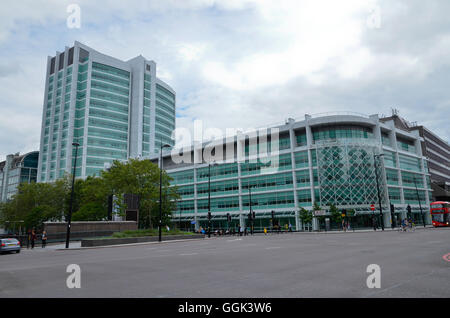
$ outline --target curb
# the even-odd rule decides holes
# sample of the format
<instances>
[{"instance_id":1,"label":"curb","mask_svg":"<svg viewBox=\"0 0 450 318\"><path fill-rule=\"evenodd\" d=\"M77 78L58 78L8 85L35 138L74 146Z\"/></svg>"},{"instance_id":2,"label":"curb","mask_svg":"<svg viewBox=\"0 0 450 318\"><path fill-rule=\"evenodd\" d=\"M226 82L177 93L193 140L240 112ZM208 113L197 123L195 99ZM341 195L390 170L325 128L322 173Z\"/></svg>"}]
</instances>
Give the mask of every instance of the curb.
<instances>
[{"instance_id":1,"label":"curb","mask_svg":"<svg viewBox=\"0 0 450 318\"><path fill-rule=\"evenodd\" d=\"M61 251L80 250L93 249L106 248L125 247L132 246L136 246L154 244L158 244L176 242L180 242L197 241L202 240L205 238L201 238L197 239L192 239L174 240L170 240L159 242L158 241L154 242L150 242L132 243L126 244L108 245L104 246L84 247L71 248L65 249L67 248L53 249L56 251Z\"/></svg>"}]
</instances>

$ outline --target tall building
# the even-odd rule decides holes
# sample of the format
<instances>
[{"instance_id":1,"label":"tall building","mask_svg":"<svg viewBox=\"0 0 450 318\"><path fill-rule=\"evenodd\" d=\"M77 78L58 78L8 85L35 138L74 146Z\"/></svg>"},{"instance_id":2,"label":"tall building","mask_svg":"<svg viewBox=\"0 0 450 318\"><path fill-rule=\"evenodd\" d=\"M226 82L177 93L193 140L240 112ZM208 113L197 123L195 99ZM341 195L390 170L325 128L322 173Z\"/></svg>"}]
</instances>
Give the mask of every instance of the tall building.
<instances>
[{"instance_id":1,"label":"tall building","mask_svg":"<svg viewBox=\"0 0 450 318\"><path fill-rule=\"evenodd\" d=\"M20 155L19 153L7 155L6 160L1 162L0 163L0 201L8 201L13 195L17 193L17 188L20 183L27 183L36 182L37 176L39 152L37 150L23 155Z\"/></svg>"},{"instance_id":2,"label":"tall building","mask_svg":"<svg viewBox=\"0 0 450 318\"><path fill-rule=\"evenodd\" d=\"M236 136L214 142L213 147L207 142L183 149L183 157L192 159L184 162L174 158L171 152L163 152L163 167L173 179L172 184L178 188L181 199L177 201L177 209L173 215L174 221L188 226L193 223L204 228L208 226L209 194L213 228L226 228L237 224L249 226L249 209L255 212L256 219L254 225L257 230L271 227L272 214L283 225L291 223L294 229L303 229L299 209L312 210L315 203L326 212L332 203L340 209L354 210L353 227L371 227L374 214L380 216L378 195L380 195L384 226L391 227L391 221L412 216L418 224L422 223L422 212L426 223L430 224L428 208L432 195L426 157L422 153L422 139L417 131L407 131L397 128L392 120L380 121L378 115L369 116L345 113L325 116L306 116L301 120L289 119L286 123L268 128L269 130L278 129L278 154L267 153L270 160L277 163L275 169L268 169L267 159L253 161L252 149L264 149L265 140L251 136ZM222 154L213 166L208 153ZM155 163L159 161L159 156L154 155L150 159ZM320 225L315 218L312 226L317 229ZM227 222L227 213L232 217L232 223ZM409 204L413 215L407 215ZM394 204L394 210L391 214L390 204ZM375 213L371 209L371 204L375 204Z\"/></svg>"},{"instance_id":3,"label":"tall building","mask_svg":"<svg viewBox=\"0 0 450 318\"><path fill-rule=\"evenodd\" d=\"M161 141L165 144L174 145L171 135L175 127L175 91L168 85L156 77L156 63L141 56L125 61L106 55L76 41L73 47L66 47L64 51L48 57L41 133L38 181L42 182L53 181L72 171L74 162L75 150L71 143L76 142L80 144L77 157L76 176L81 178L96 175L113 161L149 155L158 152Z\"/></svg>"},{"instance_id":4,"label":"tall building","mask_svg":"<svg viewBox=\"0 0 450 318\"><path fill-rule=\"evenodd\" d=\"M427 158L429 171L431 180L431 186L433 190L433 201L450 201L450 147L449 143L438 136L427 128L414 122L410 122L399 116L398 111L394 110L392 116L383 118L380 121L393 121L396 128L406 131L418 131L420 137L422 138L421 143L422 154Z\"/></svg>"}]
</instances>

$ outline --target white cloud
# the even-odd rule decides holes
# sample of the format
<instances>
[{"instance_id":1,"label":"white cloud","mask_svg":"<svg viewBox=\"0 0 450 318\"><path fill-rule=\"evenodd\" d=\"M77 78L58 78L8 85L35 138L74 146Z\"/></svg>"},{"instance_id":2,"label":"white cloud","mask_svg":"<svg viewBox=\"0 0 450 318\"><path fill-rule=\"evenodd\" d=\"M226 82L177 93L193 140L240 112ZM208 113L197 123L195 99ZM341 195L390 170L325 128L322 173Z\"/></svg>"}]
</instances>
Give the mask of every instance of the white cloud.
<instances>
[{"instance_id":1,"label":"white cloud","mask_svg":"<svg viewBox=\"0 0 450 318\"><path fill-rule=\"evenodd\" d=\"M157 75L176 90L178 111L177 126L190 127L193 119L203 119L206 127L255 127L283 120L287 117L300 117L304 114L338 110L351 110L366 113L386 113L394 105L411 121L421 121L448 140L450 133L444 114L449 111L450 99L446 84L450 79L450 22L447 16L450 6L446 1L435 1L433 5L414 0L393 2L384 0L312 1L259 0L125 1L113 0L104 2L80 1L82 29L66 29L66 6L73 1L46 1L15 1L3 6L0 15L0 105L4 117L0 119L0 132L10 138L0 140L0 156L8 153L36 149L39 141L43 99L44 73L47 55L51 55L78 40L100 51L125 60L140 54L157 62ZM381 8L380 29L368 29L366 21L375 4Z\"/></svg>"}]
</instances>

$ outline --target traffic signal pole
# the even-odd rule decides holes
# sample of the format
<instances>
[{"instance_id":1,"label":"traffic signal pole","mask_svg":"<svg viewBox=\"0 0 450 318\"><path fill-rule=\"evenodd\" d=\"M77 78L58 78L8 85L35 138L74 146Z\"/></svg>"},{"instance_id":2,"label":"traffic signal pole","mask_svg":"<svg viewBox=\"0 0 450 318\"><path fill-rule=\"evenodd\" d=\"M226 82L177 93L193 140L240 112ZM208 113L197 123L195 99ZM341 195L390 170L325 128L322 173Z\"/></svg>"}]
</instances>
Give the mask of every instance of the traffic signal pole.
<instances>
[{"instance_id":1,"label":"traffic signal pole","mask_svg":"<svg viewBox=\"0 0 450 318\"><path fill-rule=\"evenodd\" d=\"M381 223L382 231L384 231L384 224L382 208L380 191L379 189L378 174L376 160L376 158L384 155L385 154L375 155L374 153L374 167L376 179L377 190L378 200L380 212Z\"/></svg>"}]
</instances>

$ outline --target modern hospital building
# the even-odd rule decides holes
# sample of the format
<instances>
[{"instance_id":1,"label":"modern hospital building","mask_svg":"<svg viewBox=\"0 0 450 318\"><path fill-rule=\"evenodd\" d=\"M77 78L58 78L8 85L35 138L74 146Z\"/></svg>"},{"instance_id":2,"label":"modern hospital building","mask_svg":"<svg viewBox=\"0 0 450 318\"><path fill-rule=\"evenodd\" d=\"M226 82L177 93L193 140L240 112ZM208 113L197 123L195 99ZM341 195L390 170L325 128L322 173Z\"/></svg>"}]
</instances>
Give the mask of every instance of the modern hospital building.
<instances>
[{"instance_id":1,"label":"modern hospital building","mask_svg":"<svg viewBox=\"0 0 450 318\"><path fill-rule=\"evenodd\" d=\"M184 227L208 227L208 195L210 195L210 206L212 227L225 229L238 225L249 226L250 196L252 209L256 216L254 223L255 230L271 227L272 211L281 225L292 224L294 230L304 229L299 214L301 207L311 211L316 203L325 212L331 204L340 209L353 210L356 215L352 218L354 227L371 227L373 214L380 215L378 193L381 199L384 227L391 227L392 216L396 219L407 217L407 205L411 207L413 217L418 224L422 223L421 207L426 223L430 223L428 209L432 194L427 158L422 155L421 138L417 130L407 131L396 127L394 120L381 120L378 115L364 115L348 113L307 115L301 120L288 119L282 124L269 127L267 131L277 131L277 148L270 137L257 138L252 134L244 134L209 142L193 144L189 147L163 152L163 167L173 179L172 184L177 186L181 197L172 216L174 223L179 222ZM267 144L278 150L275 154L266 152L277 166L271 169L268 159L254 161L254 150L266 149ZM177 153L189 159L182 163L172 155ZM149 157L156 164L159 160L159 155L153 155ZM321 226L314 220L313 230ZM231 215L232 223L227 222L227 214ZM395 212L391 214L390 204L394 205ZM370 208L373 203L376 209L373 213Z\"/></svg>"},{"instance_id":2,"label":"modern hospital building","mask_svg":"<svg viewBox=\"0 0 450 318\"><path fill-rule=\"evenodd\" d=\"M96 175L115 160L125 160L148 155L158 152L160 143L173 145L171 134L175 127L175 91L168 85L156 77L156 63L141 56L125 61L103 54L79 42L75 42L73 47L65 47L65 50L47 58L46 78L43 109L37 182L51 182L70 172L74 164L75 148L72 143L79 143L75 176L83 178Z\"/></svg>"}]
</instances>

